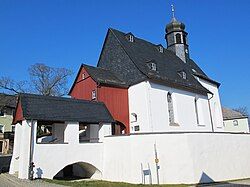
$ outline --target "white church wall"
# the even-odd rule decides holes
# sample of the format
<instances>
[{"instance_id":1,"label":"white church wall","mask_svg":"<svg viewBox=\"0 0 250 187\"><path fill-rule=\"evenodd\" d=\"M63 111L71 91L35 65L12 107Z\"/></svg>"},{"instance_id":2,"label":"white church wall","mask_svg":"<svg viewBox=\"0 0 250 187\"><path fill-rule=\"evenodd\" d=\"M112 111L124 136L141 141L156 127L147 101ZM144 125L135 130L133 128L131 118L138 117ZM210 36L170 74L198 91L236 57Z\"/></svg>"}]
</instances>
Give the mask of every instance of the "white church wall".
<instances>
[{"instance_id":1,"label":"white church wall","mask_svg":"<svg viewBox=\"0 0 250 187\"><path fill-rule=\"evenodd\" d=\"M185 91L164 86L146 81L145 82L129 87L129 109L130 113L137 113L137 122L131 121L130 122L131 127L139 125L140 127L140 132L146 132L187 131L212 131L211 122L211 114L210 116L208 101L207 96L200 95ZM175 124L169 124L169 116L167 99L167 95L169 92L172 94L174 115L174 120ZM197 98L197 103L199 124L197 121L197 118L195 110L195 98ZM136 132L132 127L130 132ZM132 117L130 120L134 120Z\"/></svg>"},{"instance_id":2,"label":"white church wall","mask_svg":"<svg viewBox=\"0 0 250 187\"><path fill-rule=\"evenodd\" d=\"M9 173L12 174L13 174L19 170L19 166L20 150L20 144L22 140L21 138L22 134L22 127L21 123L17 123L15 126L15 130L14 143L13 152L11 162Z\"/></svg>"},{"instance_id":3,"label":"white church wall","mask_svg":"<svg viewBox=\"0 0 250 187\"><path fill-rule=\"evenodd\" d=\"M159 161L159 180L161 184L178 184L182 183L191 184L202 182L225 181L235 179L250 178L250 167L249 162L250 150L245 148L250 146L250 136L242 134L196 133L176 133L174 134L145 134L115 137L109 137L105 138L104 147L104 155L103 180L117 181L121 181L133 183L143 183L143 174L146 174L145 179L145 183L149 184L151 178L153 184L157 183L157 176L155 158L154 144L155 143Z\"/></svg>"},{"instance_id":4,"label":"white church wall","mask_svg":"<svg viewBox=\"0 0 250 187\"><path fill-rule=\"evenodd\" d=\"M213 123L214 131L219 132L224 131L223 124L223 118L221 105L219 91L217 86L216 85L209 82L203 79L196 77L199 82L206 88L211 92L213 93L213 95L209 94L208 95L210 103L211 110Z\"/></svg>"}]
</instances>

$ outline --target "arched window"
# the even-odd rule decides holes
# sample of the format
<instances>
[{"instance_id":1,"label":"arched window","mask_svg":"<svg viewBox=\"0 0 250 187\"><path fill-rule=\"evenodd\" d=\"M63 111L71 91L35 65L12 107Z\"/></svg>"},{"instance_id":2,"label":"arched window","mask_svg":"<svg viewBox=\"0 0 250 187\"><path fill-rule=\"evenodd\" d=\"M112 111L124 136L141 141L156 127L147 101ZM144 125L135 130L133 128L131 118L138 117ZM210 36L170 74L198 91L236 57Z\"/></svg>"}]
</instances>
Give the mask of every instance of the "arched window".
<instances>
[{"instance_id":1,"label":"arched window","mask_svg":"<svg viewBox=\"0 0 250 187\"><path fill-rule=\"evenodd\" d=\"M169 117L169 121L170 125L172 123L174 123L174 118L173 103L172 95L173 94L169 93L167 95L168 109Z\"/></svg>"},{"instance_id":2,"label":"arched window","mask_svg":"<svg viewBox=\"0 0 250 187\"><path fill-rule=\"evenodd\" d=\"M187 34L183 34L183 43L186 44L187 44L186 35Z\"/></svg>"},{"instance_id":3,"label":"arched window","mask_svg":"<svg viewBox=\"0 0 250 187\"><path fill-rule=\"evenodd\" d=\"M198 111L198 107L197 100L199 99L195 98L194 103L195 101L195 111L197 124L199 124L199 118Z\"/></svg>"},{"instance_id":4,"label":"arched window","mask_svg":"<svg viewBox=\"0 0 250 187\"><path fill-rule=\"evenodd\" d=\"M181 34L177 33L176 36L176 42L177 44L181 44Z\"/></svg>"}]
</instances>

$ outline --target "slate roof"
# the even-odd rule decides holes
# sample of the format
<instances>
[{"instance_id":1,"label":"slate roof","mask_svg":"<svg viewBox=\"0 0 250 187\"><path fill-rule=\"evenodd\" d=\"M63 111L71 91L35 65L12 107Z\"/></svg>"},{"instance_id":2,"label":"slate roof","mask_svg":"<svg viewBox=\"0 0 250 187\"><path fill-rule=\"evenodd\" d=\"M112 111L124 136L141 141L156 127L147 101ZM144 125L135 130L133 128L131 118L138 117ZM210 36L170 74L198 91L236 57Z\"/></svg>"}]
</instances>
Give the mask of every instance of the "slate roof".
<instances>
[{"instance_id":1,"label":"slate roof","mask_svg":"<svg viewBox=\"0 0 250 187\"><path fill-rule=\"evenodd\" d=\"M3 94L5 93L0 93L0 107L6 107L15 108L16 106L16 104L17 96L13 95Z\"/></svg>"},{"instance_id":2,"label":"slate roof","mask_svg":"<svg viewBox=\"0 0 250 187\"><path fill-rule=\"evenodd\" d=\"M246 118L248 117L244 115L239 112L238 112L234 110L222 107L222 109L223 119L226 120L235 119Z\"/></svg>"},{"instance_id":3,"label":"slate roof","mask_svg":"<svg viewBox=\"0 0 250 187\"><path fill-rule=\"evenodd\" d=\"M95 81L95 82L103 84L111 85L121 87L128 87L128 86L125 81L123 81L116 76L112 71L99 67L95 67L84 64L81 66L84 67L90 75Z\"/></svg>"},{"instance_id":4,"label":"slate roof","mask_svg":"<svg viewBox=\"0 0 250 187\"><path fill-rule=\"evenodd\" d=\"M190 59L187 63L185 63L171 51L164 49L164 53L160 53L158 48L159 46L134 36L134 42L129 42L127 38L127 34L117 30L113 29L109 29L108 34L113 34L120 44L125 52L129 57L134 64L134 65L139 71L131 75L133 72L128 69L124 68L124 72L118 71L123 62L121 60L113 63L117 64L109 67L108 63L111 63L107 61L100 63L100 57L98 64L99 67L103 67L110 70L114 73L118 72L117 76L124 81L130 86L136 84L141 81L149 79L153 81L159 82L166 85L188 90L204 94L204 95L211 92L205 88L196 80L194 76L195 72L203 78L209 81L211 80L198 66L194 61ZM153 71L149 69L148 63L153 62L157 65L157 71ZM181 71L185 71L187 75L187 79L184 79L177 73ZM114 54L117 47L112 49ZM105 48L106 42L108 41L105 41L103 49ZM119 73L124 74L122 77ZM115 56L119 57L119 53ZM106 63L105 67L104 67L103 63ZM213 83L217 83L215 80ZM106 60L109 58L107 56Z\"/></svg>"},{"instance_id":5,"label":"slate roof","mask_svg":"<svg viewBox=\"0 0 250 187\"><path fill-rule=\"evenodd\" d=\"M59 97L51 96L46 96L30 94L19 94L19 102L21 102L21 106L23 113L23 117L26 119L42 120L51 121L67 121L84 122L89 123L110 122L114 122L114 120L106 107L104 103L100 102L92 101L80 100L76 99Z\"/></svg>"}]
</instances>

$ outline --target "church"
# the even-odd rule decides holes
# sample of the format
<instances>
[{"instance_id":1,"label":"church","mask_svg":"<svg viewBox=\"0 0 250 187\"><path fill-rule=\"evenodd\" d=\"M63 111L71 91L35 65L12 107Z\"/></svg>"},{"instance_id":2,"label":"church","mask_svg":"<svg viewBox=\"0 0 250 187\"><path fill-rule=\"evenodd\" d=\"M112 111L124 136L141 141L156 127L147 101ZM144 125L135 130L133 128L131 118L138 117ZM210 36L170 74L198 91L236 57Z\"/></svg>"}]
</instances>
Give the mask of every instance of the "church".
<instances>
[{"instance_id":1,"label":"church","mask_svg":"<svg viewBox=\"0 0 250 187\"><path fill-rule=\"evenodd\" d=\"M44 178L55 179L63 179L72 177L145 184L195 184L246 178L250 177L249 157L250 153L249 149L250 143L248 134L224 132L223 120L219 92L220 83L208 76L189 55L188 34L185 30L185 25L176 19L174 13L171 21L166 25L165 36L167 47L161 44L154 44L143 39L136 37L135 33L120 31L112 28L108 30L96 68L82 63L69 92L70 98L24 94L19 95L18 101L14 118L15 130L14 149L10 169L10 174L16 174L22 179Z\"/></svg>"}]
</instances>

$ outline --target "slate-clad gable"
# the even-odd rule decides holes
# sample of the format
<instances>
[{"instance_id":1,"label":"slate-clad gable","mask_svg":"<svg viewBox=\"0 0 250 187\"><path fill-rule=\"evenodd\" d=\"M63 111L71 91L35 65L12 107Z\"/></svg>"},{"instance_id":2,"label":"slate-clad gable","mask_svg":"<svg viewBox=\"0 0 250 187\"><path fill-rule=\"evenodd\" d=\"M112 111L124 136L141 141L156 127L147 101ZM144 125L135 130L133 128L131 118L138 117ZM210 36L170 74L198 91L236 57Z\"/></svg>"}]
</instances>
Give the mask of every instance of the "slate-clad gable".
<instances>
[{"instance_id":1,"label":"slate-clad gable","mask_svg":"<svg viewBox=\"0 0 250 187\"><path fill-rule=\"evenodd\" d=\"M208 78L204 72L196 65L194 61L190 60L190 63L185 63L179 58L171 51L164 49L163 53L159 52L158 45L156 45L141 39L134 36L134 42L129 42L126 38L126 34L120 31L113 29L109 29L98 64L98 66L109 70L113 72L118 76L130 86L148 79L164 84L168 86L176 87L205 95L210 92L199 83L195 78L193 69L205 77ZM157 66L157 71L152 71L149 67L147 62L154 61ZM182 79L177 73L184 70L187 74L188 79Z\"/></svg>"},{"instance_id":2,"label":"slate-clad gable","mask_svg":"<svg viewBox=\"0 0 250 187\"><path fill-rule=\"evenodd\" d=\"M104 103L100 102L75 99L51 96L46 96L30 94L19 94L19 103L21 103L21 106L23 118L27 119L53 121L71 121L91 123L108 122L114 122L114 120L109 112L106 107Z\"/></svg>"}]
</instances>

